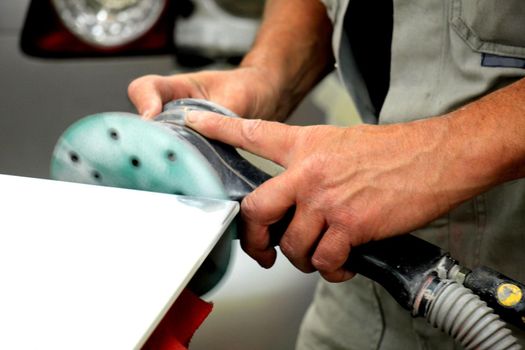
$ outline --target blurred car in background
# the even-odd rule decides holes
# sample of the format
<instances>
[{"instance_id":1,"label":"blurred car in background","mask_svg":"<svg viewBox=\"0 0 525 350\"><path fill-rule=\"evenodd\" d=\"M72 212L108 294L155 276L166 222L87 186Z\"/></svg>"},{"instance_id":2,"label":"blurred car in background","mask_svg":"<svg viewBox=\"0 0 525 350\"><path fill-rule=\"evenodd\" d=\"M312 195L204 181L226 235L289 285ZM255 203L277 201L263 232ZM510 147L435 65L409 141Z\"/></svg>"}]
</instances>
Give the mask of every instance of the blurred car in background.
<instances>
[{"instance_id":1,"label":"blurred car in background","mask_svg":"<svg viewBox=\"0 0 525 350\"><path fill-rule=\"evenodd\" d=\"M168 74L212 67L227 67L238 60L249 47L258 26L263 1L205 0L194 1L130 0L3 0L0 6L0 173L33 177L47 178L49 161L55 143L62 131L79 118L102 111L135 111L126 96L127 86L134 78L147 74ZM229 272L220 285L203 297L215 303L214 311L194 337L191 349L292 349L301 319L312 297L317 275L305 275L297 271L281 255L274 269L264 270L244 254L234 241L234 252ZM289 122L298 125L321 123L322 119L303 119L298 116L320 116L321 112L308 98L297 110Z\"/></svg>"}]
</instances>

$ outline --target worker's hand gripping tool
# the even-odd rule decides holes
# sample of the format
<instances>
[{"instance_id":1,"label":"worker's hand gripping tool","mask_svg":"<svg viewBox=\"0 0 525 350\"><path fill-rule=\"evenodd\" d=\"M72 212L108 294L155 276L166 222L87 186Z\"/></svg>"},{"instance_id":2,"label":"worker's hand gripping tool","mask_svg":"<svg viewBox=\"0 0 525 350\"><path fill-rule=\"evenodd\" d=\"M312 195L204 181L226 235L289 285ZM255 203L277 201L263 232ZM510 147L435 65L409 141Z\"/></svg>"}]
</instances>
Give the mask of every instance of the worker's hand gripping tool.
<instances>
[{"instance_id":1,"label":"worker's hand gripping tool","mask_svg":"<svg viewBox=\"0 0 525 350\"><path fill-rule=\"evenodd\" d=\"M239 201L270 177L239 155L233 147L206 138L183 125L187 110L211 111L232 117L237 117L230 111L206 100L184 99L168 103L154 122L148 122L128 113L104 113L84 118L73 125L62 135L54 151L51 167L52 177L56 179L185 195L201 196ZM404 235L366 244L354 249L346 264L348 269L366 276L379 283L405 308L415 316L425 316L431 324L450 334L468 349L519 349L516 340L487 305L494 309L502 318L520 328L525 330L525 285L483 266L470 270L459 265L449 254L438 247L411 235ZM199 294L211 289L222 277L228 264L230 251L230 240L237 235L235 224L227 232L189 285ZM276 245L295 212L292 207L283 220L271 227L272 238Z\"/></svg>"}]
</instances>

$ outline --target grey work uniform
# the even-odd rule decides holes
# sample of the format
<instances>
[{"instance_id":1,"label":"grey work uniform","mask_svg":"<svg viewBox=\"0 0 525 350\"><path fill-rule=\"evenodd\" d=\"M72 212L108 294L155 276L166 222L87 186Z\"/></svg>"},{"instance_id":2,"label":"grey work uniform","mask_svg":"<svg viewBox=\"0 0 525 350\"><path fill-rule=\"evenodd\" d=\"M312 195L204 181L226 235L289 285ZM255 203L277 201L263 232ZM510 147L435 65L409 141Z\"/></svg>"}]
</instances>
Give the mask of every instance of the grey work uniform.
<instances>
[{"instance_id":1,"label":"grey work uniform","mask_svg":"<svg viewBox=\"0 0 525 350\"><path fill-rule=\"evenodd\" d=\"M334 24L333 45L339 73L365 122L396 123L445 114L482 96L519 79L525 75L525 0L393 0L393 24L389 86L379 112L372 100L370 90L357 66L344 23L349 0L324 0L329 15ZM363 277L358 276L349 282L334 284L320 281L314 300L305 317L297 343L297 349L461 349L448 336L431 327L422 319L414 319L392 299L383 288ZM448 214L420 230L415 234L439 245L466 266L486 265L520 281L525 281L525 180L518 180L503 184L465 203ZM525 345L525 332L510 327L521 343ZM373 14L367 19L375 21ZM361 0L377 3L381 1Z\"/></svg>"}]
</instances>

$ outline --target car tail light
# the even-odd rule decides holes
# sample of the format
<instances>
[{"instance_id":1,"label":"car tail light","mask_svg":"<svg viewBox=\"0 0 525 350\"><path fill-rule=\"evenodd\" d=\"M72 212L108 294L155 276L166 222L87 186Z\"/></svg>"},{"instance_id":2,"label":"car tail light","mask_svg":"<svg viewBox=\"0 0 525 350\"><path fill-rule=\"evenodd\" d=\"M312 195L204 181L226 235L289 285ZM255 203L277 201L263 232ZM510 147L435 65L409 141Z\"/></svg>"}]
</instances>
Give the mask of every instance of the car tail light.
<instances>
[{"instance_id":1,"label":"car tail light","mask_svg":"<svg viewBox=\"0 0 525 350\"><path fill-rule=\"evenodd\" d=\"M32 0L28 10L21 38L21 47L23 52L29 55L44 58L105 57L141 55L150 55L172 53L174 49L174 27L175 19L185 7L181 4L188 4L188 0Z\"/></svg>"},{"instance_id":2,"label":"car tail light","mask_svg":"<svg viewBox=\"0 0 525 350\"><path fill-rule=\"evenodd\" d=\"M47 58L107 57L145 55L174 54L179 64L193 67L208 64L214 61L225 61L236 64L251 46L259 24L259 20L264 4L264 0L252 0L248 2L240 0L31 0L20 41L23 52L31 56Z\"/></svg>"},{"instance_id":3,"label":"car tail light","mask_svg":"<svg viewBox=\"0 0 525 350\"><path fill-rule=\"evenodd\" d=\"M145 34L158 20L166 4L166 0L51 0L60 18L65 26L80 39L91 45L103 47L113 47L125 45Z\"/></svg>"}]
</instances>

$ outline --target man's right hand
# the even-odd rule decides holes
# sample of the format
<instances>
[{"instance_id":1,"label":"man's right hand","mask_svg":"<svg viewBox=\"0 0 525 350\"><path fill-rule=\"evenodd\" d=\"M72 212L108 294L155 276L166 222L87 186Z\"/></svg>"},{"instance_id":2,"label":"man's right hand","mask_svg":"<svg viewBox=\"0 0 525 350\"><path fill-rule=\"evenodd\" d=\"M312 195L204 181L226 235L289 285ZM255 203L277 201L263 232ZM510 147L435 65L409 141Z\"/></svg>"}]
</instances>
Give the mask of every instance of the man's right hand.
<instances>
[{"instance_id":1,"label":"man's right hand","mask_svg":"<svg viewBox=\"0 0 525 350\"><path fill-rule=\"evenodd\" d=\"M147 119L152 118L161 112L164 104L172 100L183 98L198 98L212 101L228 108L237 114L244 117L256 117L276 120L284 117L290 110L284 106L279 106L279 93L272 83L267 73L260 68L252 67L242 67L237 69L221 71L206 71L168 76L149 75L138 78L131 83L128 88L128 95L140 114Z\"/></svg>"}]
</instances>

